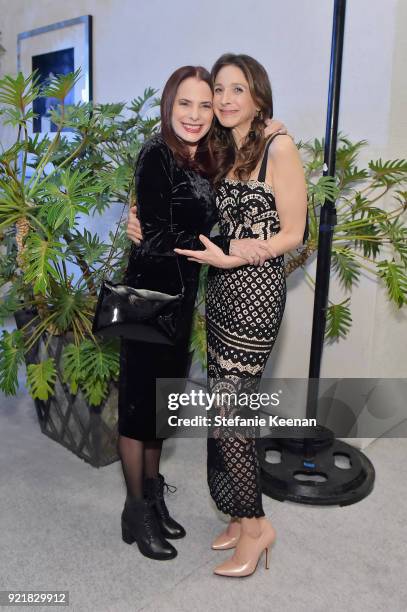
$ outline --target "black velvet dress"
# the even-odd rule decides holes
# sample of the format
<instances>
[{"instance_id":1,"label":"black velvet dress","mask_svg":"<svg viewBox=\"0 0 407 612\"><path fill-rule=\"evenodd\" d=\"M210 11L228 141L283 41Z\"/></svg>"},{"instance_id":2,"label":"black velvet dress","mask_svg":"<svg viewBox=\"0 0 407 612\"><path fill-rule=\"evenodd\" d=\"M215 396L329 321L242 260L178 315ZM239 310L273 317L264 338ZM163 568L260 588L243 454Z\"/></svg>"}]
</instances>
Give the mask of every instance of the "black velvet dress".
<instances>
[{"instance_id":1,"label":"black velvet dress","mask_svg":"<svg viewBox=\"0 0 407 612\"><path fill-rule=\"evenodd\" d=\"M174 248L201 250L205 249L198 237L199 233L208 236L217 219L214 191L210 182L196 172L178 166L174 157L161 135L156 135L144 145L137 161L136 174L137 208L144 239L139 246L132 245L127 268L123 282L136 288L144 288L176 294L182 289ZM189 344L193 314L201 265L180 255L178 259L185 289L181 320L180 339L176 346L152 344L125 339L121 341L118 412L118 430L121 435L140 440L156 440L156 378L183 378L187 376L190 361ZM215 236L210 238L227 253L230 240L226 237ZM170 228L170 203L172 207L173 232Z\"/></svg>"}]
</instances>

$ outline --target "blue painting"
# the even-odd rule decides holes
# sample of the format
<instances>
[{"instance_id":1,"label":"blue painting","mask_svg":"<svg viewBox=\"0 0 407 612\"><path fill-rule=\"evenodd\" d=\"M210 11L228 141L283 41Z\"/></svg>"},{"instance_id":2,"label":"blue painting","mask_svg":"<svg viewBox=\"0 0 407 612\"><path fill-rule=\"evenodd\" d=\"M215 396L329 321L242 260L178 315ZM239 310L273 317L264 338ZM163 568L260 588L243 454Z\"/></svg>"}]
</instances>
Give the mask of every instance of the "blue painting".
<instances>
[{"instance_id":1,"label":"blue painting","mask_svg":"<svg viewBox=\"0 0 407 612\"><path fill-rule=\"evenodd\" d=\"M55 76L62 74L66 74L70 72L74 72L74 47L65 49L32 56L32 71L36 70L39 77L39 83L43 86L47 85ZM55 98L42 96L37 98L33 101L33 111L37 115L33 120L33 132L57 132L57 127L51 120L49 114L50 110L57 107L60 102ZM74 104L74 92L73 88L65 98L65 104ZM64 128L63 131L70 131L70 128Z\"/></svg>"}]
</instances>

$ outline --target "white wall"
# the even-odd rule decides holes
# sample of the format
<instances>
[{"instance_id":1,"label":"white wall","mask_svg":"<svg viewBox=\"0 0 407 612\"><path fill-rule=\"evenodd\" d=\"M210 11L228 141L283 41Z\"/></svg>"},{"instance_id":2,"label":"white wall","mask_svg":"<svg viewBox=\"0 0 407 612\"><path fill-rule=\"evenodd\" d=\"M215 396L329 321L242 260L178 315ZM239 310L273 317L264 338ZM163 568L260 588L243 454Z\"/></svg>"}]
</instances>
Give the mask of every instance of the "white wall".
<instances>
[{"instance_id":1,"label":"white wall","mask_svg":"<svg viewBox=\"0 0 407 612\"><path fill-rule=\"evenodd\" d=\"M160 89L172 70L185 63L202 64L209 67L220 54L227 51L249 53L263 63L270 73L275 99L275 116L283 120L298 140L324 136L333 0L204 0L150 0L146 2L127 0L79 0L69 3L62 0L0 0L0 29L3 33L2 43L7 52L2 61L1 72L16 72L16 37L19 32L85 14L94 16L94 99L99 102L129 100L138 95L149 85ZM349 0L347 9L340 122L340 129L352 139L367 139L370 144L364 156L364 162L372 157L393 158L405 156L407 136L406 107L406 76L403 64L407 45L403 30L406 20L407 6L403 0ZM353 326L349 339L325 347L321 375L332 377L361 376L404 377L407 372L407 363L404 357L407 337L406 311L399 311L388 303L383 289L369 279L362 279L359 288L352 293ZM301 272L297 271L290 279L285 319L267 371L274 376L295 377L307 376L313 302L313 294L305 284ZM330 298L337 301L346 297L332 281ZM6 143L9 135L3 132L2 139Z\"/></svg>"}]
</instances>

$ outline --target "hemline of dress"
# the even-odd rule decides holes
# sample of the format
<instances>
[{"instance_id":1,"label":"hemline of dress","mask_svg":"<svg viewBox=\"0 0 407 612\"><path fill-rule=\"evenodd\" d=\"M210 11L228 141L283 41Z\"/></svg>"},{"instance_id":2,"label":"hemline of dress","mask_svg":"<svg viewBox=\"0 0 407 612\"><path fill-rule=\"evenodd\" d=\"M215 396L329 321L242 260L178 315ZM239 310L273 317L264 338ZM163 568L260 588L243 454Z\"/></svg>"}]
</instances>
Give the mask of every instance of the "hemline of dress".
<instances>
[{"instance_id":1,"label":"hemline of dress","mask_svg":"<svg viewBox=\"0 0 407 612\"><path fill-rule=\"evenodd\" d=\"M211 496L211 497L219 511L226 515L228 515L232 518L260 518L265 516L265 515L264 511L259 512L250 512L235 514L231 514L231 512L227 511Z\"/></svg>"}]
</instances>

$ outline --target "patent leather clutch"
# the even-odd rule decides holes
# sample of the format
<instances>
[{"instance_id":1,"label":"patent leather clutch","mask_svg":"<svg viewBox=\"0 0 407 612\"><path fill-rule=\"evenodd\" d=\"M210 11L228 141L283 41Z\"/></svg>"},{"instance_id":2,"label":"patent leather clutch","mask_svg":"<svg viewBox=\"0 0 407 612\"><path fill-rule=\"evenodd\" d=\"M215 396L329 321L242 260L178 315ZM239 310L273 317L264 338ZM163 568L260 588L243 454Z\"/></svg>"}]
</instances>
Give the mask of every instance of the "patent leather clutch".
<instances>
[{"instance_id":1,"label":"patent leather clutch","mask_svg":"<svg viewBox=\"0 0 407 612\"><path fill-rule=\"evenodd\" d=\"M184 292L175 295L144 289L138 289L122 284L114 284L104 279L101 288L92 327L93 333L101 335L106 338L118 336L144 342L175 345L177 337L177 329Z\"/></svg>"}]
</instances>

